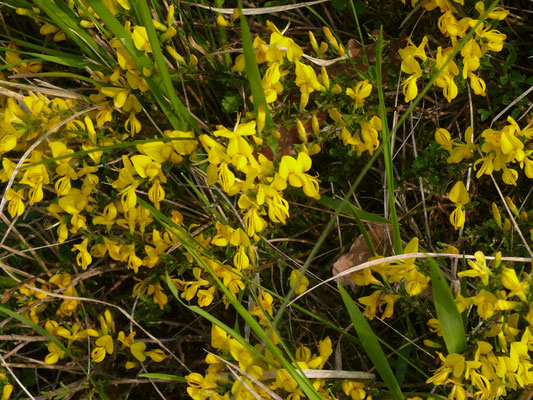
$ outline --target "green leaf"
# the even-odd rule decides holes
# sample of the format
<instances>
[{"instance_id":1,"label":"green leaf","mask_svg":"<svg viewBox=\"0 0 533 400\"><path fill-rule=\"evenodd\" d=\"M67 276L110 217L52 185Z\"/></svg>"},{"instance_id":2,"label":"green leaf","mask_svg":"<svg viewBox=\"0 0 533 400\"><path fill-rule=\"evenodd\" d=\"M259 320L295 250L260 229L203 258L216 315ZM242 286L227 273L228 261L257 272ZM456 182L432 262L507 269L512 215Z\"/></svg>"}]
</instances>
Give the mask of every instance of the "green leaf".
<instances>
[{"instance_id":1,"label":"green leaf","mask_svg":"<svg viewBox=\"0 0 533 400\"><path fill-rule=\"evenodd\" d=\"M390 224L391 221L377 214L371 213L357 208L351 204L342 200L334 199L327 196L322 195L320 199L315 201L333 210L339 210L340 213L344 215L353 217L357 217L364 221ZM289 190L288 193L295 194L299 191L295 190Z\"/></svg>"},{"instance_id":2,"label":"green leaf","mask_svg":"<svg viewBox=\"0 0 533 400\"><path fill-rule=\"evenodd\" d=\"M258 65L255 58L255 54L253 49L251 36L248 24L245 16L240 12L241 35L245 60L245 72L250 85L256 117L260 108L263 107L266 113L265 124L265 129L267 132L271 129L273 124L266 100L262 85L261 77ZM242 5L239 1L239 9L242 10Z\"/></svg>"},{"instance_id":3,"label":"green leaf","mask_svg":"<svg viewBox=\"0 0 533 400\"><path fill-rule=\"evenodd\" d=\"M509 70L514 63L515 63L517 56L516 50L513 47L507 58L506 59L504 66L505 71Z\"/></svg>"},{"instance_id":4,"label":"green leaf","mask_svg":"<svg viewBox=\"0 0 533 400\"><path fill-rule=\"evenodd\" d=\"M35 0L34 2L39 8L43 10L46 14L53 22L60 29L82 50L93 59L104 59L108 64L113 65L116 63L96 42L88 32L83 28L79 24L80 19L67 7L66 3L59 1L55 2L48 0Z\"/></svg>"},{"instance_id":5,"label":"green leaf","mask_svg":"<svg viewBox=\"0 0 533 400\"><path fill-rule=\"evenodd\" d=\"M365 350L379 374L395 399L400 400L404 400L399 384L381 347L376 336L372 330L366 319L359 309L358 306L345 289L339 284L339 289L344 303L359 338Z\"/></svg>"},{"instance_id":6,"label":"green leaf","mask_svg":"<svg viewBox=\"0 0 533 400\"><path fill-rule=\"evenodd\" d=\"M438 319L439 319L441 330L446 346L448 353L459 353L465 350L467 346L467 342L463 322L454 300L452 293L448 284L443 275L441 270L435 260L428 258L433 296Z\"/></svg>"},{"instance_id":7,"label":"green leaf","mask_svg":"<svg viewBox=\"0 0 533 400\"><path fill-rule=\"evenodd\" d=\"M169 374L157 373L143 373L145 374L140 374L137 376L150 379L159 379L172 381L179 382L187 383L187 380L183 377Z\"/></svg>"},{"instance_id":8,"label":"green leaf","mask_svg":"<svg viewBox=\"0 0 533 400\"><path fill-rule=\"evenodd\" d=\"M382 78L382 64L383 34L383 26L381 26L377 43L376 60L377 84L379 103L379 114L382 124L382 143L386 177L388 201L392 226L393 245L395 254L402 254L402 246L398 219L396 209L393 166L391 142L391 133L389 129L386 107L384 98Z\"/></svg>"},{"instance_id":9,"label":"green leaf","mask_svg":"<svg viewBox=\"0 0 533 400\"><path fill-rule=\"evenodd\" d=\"M152 16L146 0L132 0L131 4L139 14L142 25L146 28L147 35L152 49L152 54L157 66L162 83L162 90L166 97L170 99L171 106L177 118L182 121L187 121L189 125L194 129L197 134L201 133L200 129L184 105L178 97L172 84L167 65L162 52L163 44L161 44L158 37L152 20ZM181 129L186 129L184 125Z\"/></svg>"}]
</instances>

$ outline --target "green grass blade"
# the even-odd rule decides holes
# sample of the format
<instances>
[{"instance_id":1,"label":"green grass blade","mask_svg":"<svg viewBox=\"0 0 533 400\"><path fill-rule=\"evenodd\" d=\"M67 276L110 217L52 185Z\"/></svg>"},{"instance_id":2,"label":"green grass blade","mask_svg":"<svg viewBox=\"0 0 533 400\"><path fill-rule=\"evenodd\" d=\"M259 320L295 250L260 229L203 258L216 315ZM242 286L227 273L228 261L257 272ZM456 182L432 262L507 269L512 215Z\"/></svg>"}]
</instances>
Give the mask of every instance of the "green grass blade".
<instances>
[{"instance_id":1,"label":"green grass blade","mask_svg":"<svg viewBox=\"0 0 533 400\"><path fill-rule=\"evenodd\" d=\"M159 373L145 373L143 374L139 374L138 377L146 378L151 379L155 379L166 380L170 381L177 382L187 383L187 380L183 377L178 376L169 374Z\"/></svg>"},{"instance_id":2,"label":"green grass blade","mask_svg":"<svg viewBox=\"0 0 533 400\"><path fill-rule=\"evenodd\" d=\"M167 284L171 292L178 301L185 307L209 321L223 330L231 337L236 340L254 354L258 358L263 360L275 368L279 368L279 365L272 363L272 361L262 355L235 330L228 326L208 312L198 306L191 306L184 302L179 295L178 291L167 272L166 275Z\"/></svg>"},{"instance_id":3,"label":"green grass blade","mask_svg":"<svg viewBox=\"0 0 533 400\"><path fill-rule=\"evenodd\" d=\"M350 0L350 3L352 11L356 24L363 55L363 61L366 66L367 66L368 70L369 72L370 70L370 66L367 53L365 44L364 43L364 38L361 29L357 12L355 8L354 1Z\"/></svg>"},{"instance_id":4,"label":"green grass blade","mask_svg":"<svg viewBox=\"0 0 533 400\"><path fill-rule=\"evenodd\" d=\"M220 48L224 50L228 48L227 43L228 45L228 41L226 27L217 24L218 33L219 37L220 44ZM227 70L231 68L231 60L230 55L227 53L223 55L224 63L224 64ZM215 6L219 8L223 6L224 0L215 0Z\"/></svg>"},{"instance_id":5,"label":"green grass blade","mask_svg":"<svg viewBox=\"0 0 533 400\"><path fill-rule=\"evenodd\" d=\"M62 2L53 2L49 0L35 0L34 3L45 12L50 19L78 46L88 55L101 59L111 66L115 65L116 61L109 57L89 34L79 24L80 19Z\"/></svg>"},{"instance_id":6,"label":"green grass blade","mask_svg":"<svg viewBox=\"0 0 533 400\"><path fill-rule=\"evenodd\" d=\"M88 3L115 37L119 40L132 58L137 68L141 73L146 69L150 71L154 71L154 65L144 52L139 51L135 46L131 36L104 4L101 0L87 0ZM145 77L151 93L154 97L172 126L175 130L186 130L184 122L178 118L171 108L171 104L166 100L165 96L156 80L152 77Z\"/></svg>"},{"instance_id":7,"label":"green grass blade","mask_svg":"<svg viewBox=\"0 0 533 400\"><path fill-rule=\"evenodd\" d=\"M266 113L265 124L265 129L267 132L271 130L273 126L273 122L269 111L262 85L261 77L253 49L250 31L246 18L241 11L240 15L241 35L245 60L245 72L250 85L256 117L261 107L263 107ZM239 1L239 9L242 9L241 1ZM273 150L276 150L275 154L277 154L277 144Z\"/></svg>"},{"instance_id":8,"label":"green grass blade","mask_svg":"<svg viewBox=\"0 0 533 400\"><path fill-rule=\"evenodd\" d=\"M377 214L371 213L357 208L347 201L335 199L321 194L321 198L318 200L316 202L329 208L333 210L339 210L339 213L344 215L349 216L360 219L364 221L379 223L389 224L391 221Z\"/></svg>"},{"instance_id":9,"label":"green grass blade","mask_svg":"<svg viewBox=\"0 0 533 400\"><path fill-rule=\"evenodd\" d=\"M447 397L440 396L433 393L421 392L407 392L406 395L411 396L416 396L421 397L424 399L432 399L443 400L447 400Z\"/></svg>"},{"instance_id":10,"label":"green grass blade","mask_svg":"<svg viewBox=\"0 0 533 400\"><path fill-rule=\"evenodd\" d=\"M307 395L310 400L323 400L313 386L309 379L301 375L291 363L287 360L276 346L272 342L264 330L248 311L220 280L203 259L199 255L195 245L187 236L186 232L158 210L153 207L142 199L138 199L138 203L149 210L153 216L166 226L173 235L180 240L183 246L188 252L203 269L210 274L216 285L220 288L241 318L247 323L258 338L266 347L270 351L274 357L299 385L303 392ZM198 313L212 321L214 317L202 310L195 309Z\"/></svg>"},{"instance_id":11,"label":"green grass blade","mask_svg":"<svg viewBox=\"0 0 533 400\"><path fill-rule=\"evenodd\" d=\"M161 137L151 139L139 140L128 142L124 142L118 143L111 145L102 146L93 148L88 150L82 150L66 155L55 157L45 158L39 161L33 163L29 163L20 167L20 171L34 166L45 164L43 165L52 164L57 161L70 158L78 157L82 157L95 152L104 152L128 148L132 148L138 145L142 144L158 142L167 142L183 140L191 140L186 138L173 138Z\"/></svg>"},{"instance_id":12,"label":"green grass blade","mask_svg":"<svg viewBox=\"0 0 533 400\"><path fill-rule=\"evenodd\" d=\"M449 286L444 277L440 268L435 260L428 258L430 269L430 275L434 301L437 314L440 324L442 335L449 353L459 353L465 350L467 346L467 342L462 318L458 310Z\"/></svg>"},{"instance_id":13,"label":"green grass blade","mask_svg":"<svg viewBox=\"0 0 533 400\"><path fill-rule=\"evenodd\" d=\"M159 76L161 79L164 93L166 97L170 99L171 106L178 119L182 121L187 121L190 126L195 130L197 134L201 133L200 129L197 124L191 116L189 112L177 96L171 80L166 62L162 52L163 45L160 42L155 29L150 11L146 0L136 0L131 3L138 13L142 24L145 28L151 45L153 58L158 68Z\"/></svg>"},{"instance_id":14,"label":"green grass blade","mask_svg":"<svg viewBox=\"0 0 533 400\"><path fill-rule=\"evenodd\" d=\"M377 42L376 59L377 84L379 103L379 116L382 122L382 132L381 130L383 152L385 167L386 178L388 197L388 203L392 225L393 246L395 254L402 254L403 250L402 247L398 218L395 205L394 177L392 156L391 139L389 128L383 91L382 72L382 60L383 38L383 28L381 25Z\"/></svg>"},{"instance_id":15,"label":"green grass blade","mask_svg":"<svg viewBox=\"0 0 533 400\"><path fill-rule=\"evenodd\" d=\"M339 288L343 301L351 319L358 336L365 350L379 374L395 399L400 400L405 400L397 380L381 347L376 336L355 302L344 288L339 283Z\"/></svg>"},{"instance_id":16,"label":"green grass blade","mask_svg":"<svg viewBox=\"0 0 533 400\"><path fill-rule=\"evenodd\" d=\"M15 53L28 55L36 58L36 61L47 61L66 66L83 69L89 66L96 69L100 69L100 67L89 60L84 59L78 56L48 49L41 46L36 46L24 41L17 41L12 38L3 35L0 37L4 37L20 46L41 51L41 53L37 53L28 51L16 50L1 46L0 45L0 50L7 51ZM23 58L22 62L28 62L29 60ZM5 69L7 65L3 65L1 69Z\"/></svg>"}]
</instances>

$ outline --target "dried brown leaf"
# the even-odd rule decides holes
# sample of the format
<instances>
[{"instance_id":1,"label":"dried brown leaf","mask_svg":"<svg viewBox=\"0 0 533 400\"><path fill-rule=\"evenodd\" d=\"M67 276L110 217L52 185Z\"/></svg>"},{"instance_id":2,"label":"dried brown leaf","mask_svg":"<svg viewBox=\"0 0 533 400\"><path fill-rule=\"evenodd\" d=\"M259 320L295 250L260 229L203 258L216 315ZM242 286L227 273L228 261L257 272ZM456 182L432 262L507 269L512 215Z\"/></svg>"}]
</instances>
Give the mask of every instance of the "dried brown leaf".
<instances>
[{"instance_id":1,"label":"dried brown leaf","mask_svg":"<svg viewBox=\"0 0 533 400\"><path fill-rule=\"evenodd\" d=\"M368 261L371 256L371 251L366 242L362 234L356 238L349 251L341 256L335 263L333 266L333 277L348 269ZM381 253L390 241L390 235L391 229L390 225L380 224L376 224L371 226L368 232L373 246L377 253ZM345 286L350 286L354 287L354 283L350 274L339 278L339 282Z\"/></svg>"}]
</instances>

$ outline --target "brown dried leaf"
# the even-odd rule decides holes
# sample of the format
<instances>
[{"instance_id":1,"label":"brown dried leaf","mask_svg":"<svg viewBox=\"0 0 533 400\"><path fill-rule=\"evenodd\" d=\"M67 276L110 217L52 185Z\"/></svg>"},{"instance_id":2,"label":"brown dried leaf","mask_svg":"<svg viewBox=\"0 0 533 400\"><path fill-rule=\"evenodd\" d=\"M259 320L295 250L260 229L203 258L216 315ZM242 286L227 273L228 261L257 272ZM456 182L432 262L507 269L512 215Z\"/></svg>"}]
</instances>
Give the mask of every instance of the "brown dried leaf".
<instances>
[{"instance_id":1,"label":"brown dried leaf","mask_svg":"<svg viewBox=\"0 0 533 400\"><path fill-rule=\"evenodd\" d=\"M371 252L362 234L357 237L357 238L352 245L348 253L341 256L335 263L333 267L333 277L348 269L368 261L369 257L371 256ZM390 243L390 235L391 229L390 225L382 224L377 224L370 227L369 234L373 247L377 253L381 253L387 244ZM354 287L354 283L352 278L349 274L339 278L338 280L342 285Z\"/></svg>"}]
</instances>

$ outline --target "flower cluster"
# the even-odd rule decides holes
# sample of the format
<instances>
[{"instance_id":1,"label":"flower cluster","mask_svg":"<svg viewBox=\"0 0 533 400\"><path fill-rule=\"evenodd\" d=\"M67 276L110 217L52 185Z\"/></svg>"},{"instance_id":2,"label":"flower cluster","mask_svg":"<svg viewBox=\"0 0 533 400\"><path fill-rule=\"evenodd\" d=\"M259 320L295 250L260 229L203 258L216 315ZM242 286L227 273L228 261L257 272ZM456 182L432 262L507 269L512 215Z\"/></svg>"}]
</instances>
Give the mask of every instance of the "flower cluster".
<instances>
[{"instance_id":1,"label":"flower cluster","mask_svg":"<svg viewBox=\"0 0 533 400\"><path fill-rule=\"evenodd\" d=\"M424 70L420 63L434 72L442 70L435 82L438 87L442 88L444 97L450 102L458 95L458 87L455 79L459 77L470 82L470 86L476 95L486 96L486 84L478 72L482 60L489 51L498 52L502 50L506 35L493 28L489 20L504 20L510 12L500 7L496 7L488 14L487 19L478 25L472 38L463 46L460 53L462 57L462 71L454 61L448 59L456 48L459 41L467 35L469 29L475 27L479 21L470 17L456 18L464 13L456 3L448 0L424 0L421 4L428 12L438 8L442 14L437 21L440 32L452 43L447 47L438 46L433 59L427 57L425 48L429 39L425 36L417 47L410 39L407 48L398 51L402 59L401 71L410 76L401 83L406 102L416 99L418 92L417 80L423 76ZM478 1L475 6L480 18L485 12L484 1ZM464 1L458 1L459 5L464 5ZM412 1L413 6L419 1Z\"/></svg>"},{"instance_id":2,"label":"flower cluster","mask_svg":"<svg viewBox=\"0 0 533 400\"><path fill-rule=\"evenodd\" d=\"M272 399L270 392L275 391L288 399L300 400L305 398L303 391L287 370L279 366L266 349L263 354L258 353L258 345L254 348L249 344L245 345L241 342L231 337L219 326L213 324L211 334L211 345L220 355L209 353L205 360L208 365L205 374L193 373L186 376L188 384L187 392L193 400L218 399L224 399L234 396L238 398L249 398L253 393L263 399ZM295 355L295 365L303 370L319 370L323 369L329 357L333 353L331 339L327 338L319 342L319 353L314 355L307 346L302 345L297 348ZM314 387L324 400L332 399L324 379L315 379L311 381ZM222 371L227 364L236 366L246 374L246 378L235 379ZM259 300L263 311L272 314L272 298L263 291ZM352 386L359 387L362 391L362 383L346 381L347 394L355 390ZM275 343L279 342L275 334L271 336ZM259 307L254 307L254 311Z\"/></svg>"}]
</instances>

